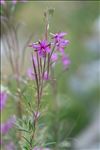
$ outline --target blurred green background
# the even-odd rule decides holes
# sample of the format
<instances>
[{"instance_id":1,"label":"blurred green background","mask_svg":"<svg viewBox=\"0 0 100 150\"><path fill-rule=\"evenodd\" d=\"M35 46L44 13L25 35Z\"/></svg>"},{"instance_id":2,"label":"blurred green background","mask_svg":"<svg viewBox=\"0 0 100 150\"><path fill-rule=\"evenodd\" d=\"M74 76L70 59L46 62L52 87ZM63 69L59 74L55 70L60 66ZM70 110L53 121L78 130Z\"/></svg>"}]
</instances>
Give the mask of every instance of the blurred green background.
<instances>
[{"instance_id":1,"label":"blurred green background","mask_svg":"<svg viewBox=\"0 0 100 150\"><path fill-rule=\"evenodd\" d=\"M69 70L61 73L61 67L59 64L55 70L55 73L57 77L57 93L54 98L52 95L46 96L46 102L49 106L48 110L52 110L53 106L55 109L55 113L53 117L48 112L46 118L48 126L50 126L48 131L53 137L51 141L56 141L58 145L56 147L63 141L71 141L80 135L82 131L84 131L87 127L91 125L95 118L98 118L99 113L99 90L100 86L99 82L100 68L100 44L99 40L100 36L100 25L99 2L97 1L52 1L44 2L42 1L38 2L33 2L21 3L16 6L16 10L14 15L15 17L15 22L13 23L22 22L24 24L22 28L20 28L19 34L20 44L24 43L24 41L29 34L33 32L33 37L32 41L42 37L44 32L44 22L43 15L44 11L48 8L55 8L54 14L50 22L50 32L55 33L61 31L68 32L66 38L70 40L70 44L65 51L69 55L71 60L71 64ZM10 74L9 67L6 61L3 60L2 67L2 73L6 75ZM25 61L26 66L25 73L30 63L30 52L28 47L27 49L27 53ZM6 57L2 54L4 58Z\"/></svg>"}]
</instances>

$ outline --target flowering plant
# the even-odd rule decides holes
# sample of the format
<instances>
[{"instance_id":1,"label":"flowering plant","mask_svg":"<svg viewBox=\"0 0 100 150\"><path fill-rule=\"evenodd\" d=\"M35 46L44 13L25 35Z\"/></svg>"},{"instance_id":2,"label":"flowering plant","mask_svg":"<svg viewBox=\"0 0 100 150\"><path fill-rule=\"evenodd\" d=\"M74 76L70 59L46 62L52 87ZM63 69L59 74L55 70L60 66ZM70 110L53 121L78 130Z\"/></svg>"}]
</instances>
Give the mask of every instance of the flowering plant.
<instances>
[{"instance_id":1,"label":"flowering plant","mask_svg":"<svg viewBox=\"0 0 100 150\"><path fill-rule=\"evenodd\" d=\"M63 66L64 71L69 68L70 60L64 49L69 45L69 40L67 40L64 38L67 33L63 32L59 32L55 34L52 34L51 32L51 38L49 37L48 30L48 22L46 22L46 29L44 38L41 40L36 41L31 44L29 44L29 47L32 48L32 53L31 57L32 63L32 68L29 68L28 71L28 75L32 81L33 79L35 83L36 98L34 102L35 104L35 108L32 108L31 105L33 104L29 103L30 110L31 109L32 109L31 114L32 112L32 117L30 123L29 123L31 127L26 131L31 133L29 137L29 134L27 139L27 136L24 136L24 138L30 147L24 146L31 150L33 148L38 150L40 149L42 150L42 146L43 143L39 144L41 142L37 141L36 142L37 134L39 134L38 129L39 131L39 120L41 117L41 105L43 98L44 92L44 88L47 82L50 82L54 80L53 77L54 79L52 72L54 70L58 60L61 59ZM48 20L49 10L45 14L46 21ZM38 144L41 148L37 148ZM44 150L44 147L43 149Z\"/></svg>"},{"instance_id":2,"label":"flowering plant","mask_svg":"<svg viewBox=\"0 0 100 150\"><path fill-rule=\"evenodd\" d=\"M66 40L65 37L68 34L65 32L58 32L54 34L52 33L49 34L49 16L53 14L53 9L49 9L44 13L45 19L45 33L43 38L32 43L28 41L30 41L30 39L27 41L23 50L23 51L27 48L32 50L31 56L32 66L32 67L28 69L27 74L29 78L28 82L27 83L27 87L25 83L24 88L23 87L20 78L20 72L21 68L19 68L23 65L24 59L21 59L22 64L20 64L20 60L19 59L20 57L19 45L16 28L11 24L9 33L10 37L5 36L8 46L7 56L9 56L8 59L11 65L12 70L13 74L15 77L17 95L16 93L18 103L17 104L17 109L18 113L16 121L16 127L18 130L17 139L19 139L19 142L17 144L21 145L17 148L21 149L30 150L48 150L50 149L49 145L51 145L55 143L55 141L52 141L48 142L48 137L46 134L47 128L48 127L43 124L43 113L46 111L47 107L46 105L44 106L41 104L45 103L44 100L48 90L48 82L51 85L53 93L56 95L55 89L55 85L56 79L55 81L54 71L59 61L62 62L62 71L64 71L68 69L69 68L70 60L68 56L65 52L65 48L70 44L69 40ZM14 119L10 118L6 123L1 125L2 130L3 134L5 134L12 128ZM3 27L8 29L9 25L10 25L8 19L9 15L6 16L2 18L6 26ZM5 106L6 99L6 95L1 95L1 96L3 100L2 104L1 109ZM1 1L1 6L2 4L5 9L6 4L9 5L5 1ZM9 147L13 147L13 143L9 143L8 147L5 148L9 150ZM17 1L12 1L12 4L14 4L14 8ZM10 43L9 39L11 38L14 42L15 43ZM6 11L4 8L4 12ZM5 22L5 18L7 19ZM14 148L11 149L14 150Z\"/></svg>"}]
</instances>

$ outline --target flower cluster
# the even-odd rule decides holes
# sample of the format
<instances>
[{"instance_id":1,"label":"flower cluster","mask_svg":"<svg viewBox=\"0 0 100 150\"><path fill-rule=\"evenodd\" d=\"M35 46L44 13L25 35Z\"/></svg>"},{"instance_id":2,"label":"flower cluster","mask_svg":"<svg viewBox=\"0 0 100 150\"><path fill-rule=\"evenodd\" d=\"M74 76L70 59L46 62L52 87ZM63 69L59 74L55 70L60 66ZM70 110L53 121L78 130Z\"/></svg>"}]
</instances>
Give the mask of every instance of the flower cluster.
<instances>
[{"instance_id":1,"label":"flower cluster","mask_svg":"<svg viewBox=\"0 0 100 150\"><path fill-rule=\"evenodd\" d=\"M52 47L51 46L53 45L57 51L62 52L60 53L64 54L64 48L69 44L69 40L65 40L64 37L67 33L63 32L60 33L52 34L53 36L52 37L53 41L50 43L49 44L47 40L43 40L32 44L30 46L36 51L38 51L39 55L43 57L46 57L46 54L51 52Z\"/></svg>"},{"instance_id":2,"label":"flower cluster","mask_svg":"<svg viewBox=\"0 0 100 150\"><path fill-rule=\"evenodd\" d=\"M63 55L64 51L64 48L69 44L69 40L65 40L64 37L67 33L63 32L59 33L53 34L54 44L55 42L56 48L56 49L62 53Z\"/></svg>"},{"instance_id":3,"label":"flower cluster","mask_svg":"<svg viewBox=\"0 0 100 150\"><path fill-rule=\"evenodd\" d=\"M63 66L64 70L67 69L70 63L70 59L69 58L66 54L64 50L68 46L69 42L69 40L64 39L64 36L68 33L63 32L59 32L61 33L52 34L51 40L47 40L49 39L46 37L42 40L40 40L36 42L29 45L32 49L32 62L33 68L29 68L27 72L28 75L30 79L35 81L36 85L36 98L37 96L36 103L36 110L34 110L34 128L36 128L36 125L39 118L40 114L38 114L41 102L41 99L43 95L43 90L44 86L47 81L48 80L52 81L53 78L52 73L52 68L53 70L56 63L59 59L60 57L60 61L62 61ZM33 133L30 139L30 147L32 147L32 142L34 137L34 133L35 129L34 129ZM48 148L33 147L35 148L32 150L47 150Z\"/></svg>"},{"instance_id":4,"label":"flower cluster","mask_svg":"<svg viewBox=\"0 0 100 150\"><path fill-rule=\"evenodd\" d=\"M64 36L68 33L63 32L59 32L61 33L52 34L51 42L46 41L48 40L42 39L44 40L39 40L38 42L30 44L29 47L33 48L34 52L33 50L34 53L32 57L32 61L34 61L34 66L39 69L38 70L37 72L39 73L34 72L30 67L27 72L27 73L30 79L34 80L35 79L38 77L35 78L35 75L39 76L41 79L41 77L45 80L51 79L50 78L50 74L49 76L50 72L49 74L50 67L53 67L59 58L60 56L61 58L61 59L63 66L64 70L67 69L70 63L70 59L69 59L68 55L66 55L64 50L69 44L69 40L64 39ZM43 61L45 61L45 66L44 71L42 75L41 76L40 70L42 70L43 72L42 68L43 70ZM39 67L40 65L40 68L38 68Z\"/></svg>"}]
</instances>

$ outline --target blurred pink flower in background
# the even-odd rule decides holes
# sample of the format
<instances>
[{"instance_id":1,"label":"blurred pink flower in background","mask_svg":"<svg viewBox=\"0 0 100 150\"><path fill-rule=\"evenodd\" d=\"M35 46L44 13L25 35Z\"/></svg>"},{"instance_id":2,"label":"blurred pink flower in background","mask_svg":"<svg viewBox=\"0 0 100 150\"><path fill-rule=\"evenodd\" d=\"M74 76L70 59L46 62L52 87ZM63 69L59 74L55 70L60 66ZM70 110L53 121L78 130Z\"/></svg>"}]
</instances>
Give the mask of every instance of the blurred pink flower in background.
<instances>
[{"instance_id":1,"label":"blurred pink flower in background","mask_svg":"<svg viewBox=\"0 0 100 150\"><path fill-rule=\"evenodd\" d=\"M6 104L7 98L7 93L5 91L1 91L3 92L0 92L0 110L3 110Z\"/></svg>"},{"instance_id":2,"label":"blurred pink flower in background","mask_svg":"<svg viewBox=\"0 0 100 150\"><path fill-rule=\"evenodd\" d=\"M5 144L5 142L3 138L2 139L2 134L3 136L7 134L12 127L13 127L16 120L16 117L14 115L12 116L5 122L0 124L0 132L1 136L0 141L0 145L4 145L5 145L5 147L5 150L15 150L15 147L13 143L11 141L8 145L7 143L6 146ZM4 108L5 107L8 96L6 92L5 91L1 91L0 94L0 110L2 111Z\"/></svg>"},{"instance_id":3,"label":"blurred pink flower in background","mask_svg":"<svg viewBox=\"0 0 100 150\"><path fill-rule=\"evenodd\" d=\"M6 121L6 122L1 124L1 133L3 134L7 134L12 127L13 127L16 120L16 118L17 117L13 116Z\"/></svg>"},{"instance_id":4,"label":"blurred pink flower in background","mask_svg":"<svg viewBox=\"0 0 100 150\"><path fill-rule=\"evenodd\" d=\"M71 62L67 54L66 56L65 53L62 57L62 61L64 69L68 69L69 66Z\"/></svg>"},{"instance_id":5,"label":"blurred pink flower in background","mask_svg":"<svg viewBox=\"0 0 100 150\"><path fill-rule=\"evenodd\" d=\"M0 4L5 4L5 0L0 0Z\"/></svg>"}]
</instances>

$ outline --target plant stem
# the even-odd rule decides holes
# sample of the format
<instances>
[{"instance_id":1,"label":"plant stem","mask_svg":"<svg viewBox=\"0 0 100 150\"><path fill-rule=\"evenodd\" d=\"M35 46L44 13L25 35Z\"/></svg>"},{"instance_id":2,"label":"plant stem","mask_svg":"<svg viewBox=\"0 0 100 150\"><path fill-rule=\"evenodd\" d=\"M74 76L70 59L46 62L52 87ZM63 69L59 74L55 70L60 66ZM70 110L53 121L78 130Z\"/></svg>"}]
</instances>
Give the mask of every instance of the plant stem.
<instances>
[{"instance_id":1,"label":"plant stem","mask_svg":"<svg viewBox=\"0 0 100 150\"><path fill-rule=\"evenodd\" d=\"M37 89L37 105L36 105L36 112L34 113L34 129L32 133L31 138L30 138L30 150L32 150L32 146L34 146L32 144L35 135L35 132L36 132L36 125L38 120L39 107L40 108L40 100L41 98L40 98L40 84L39 83L42 82L40 81L40 66L39 65L40 63L39 63L38 53L37 53L38 69L36 70L36 65L35 65L35 62L32 54L32 62L33 62L34 73L35 73L36 86L38 87L36 89ZM39 72L37 73L37 71ZM38 77L39 76L39 77ZM36 113L36 114L35 114Z\"/></svg>"},{"instance_id":2,"label":"plant stem","mask_svg":"<svg viewBox=\"0 0 100 150\"><path fill-rule=\"evenodd\" d=\"M36 110L36 114L34 114L34 129L31 136L30 141L30 150L32 150L32 142L35 136L36 129L36 125L38 121L38 115L40 107L41 97L42 99L43 86L44 82L43 84L44 79L44 75L46 67L46 57L48 56L47 60L48 64L47 62L48 68L48 74L49 72L49 59L50 55L48 54L49 55L45 55L43 63L43 67L42 64L42 62L41 57L39 60L38 52L36 53L37 57L37 66L38 64L37 68L38 66L37 70L36 67L35 62L32 54L32 60L35 76L36 83L37 89L36 87L37 91L37 103ZM48 15L46 11L45 16L46 21L45 30L45 38L47 41L48 37L48 18L47 14Z\"/></svg>"}]
</instances>

